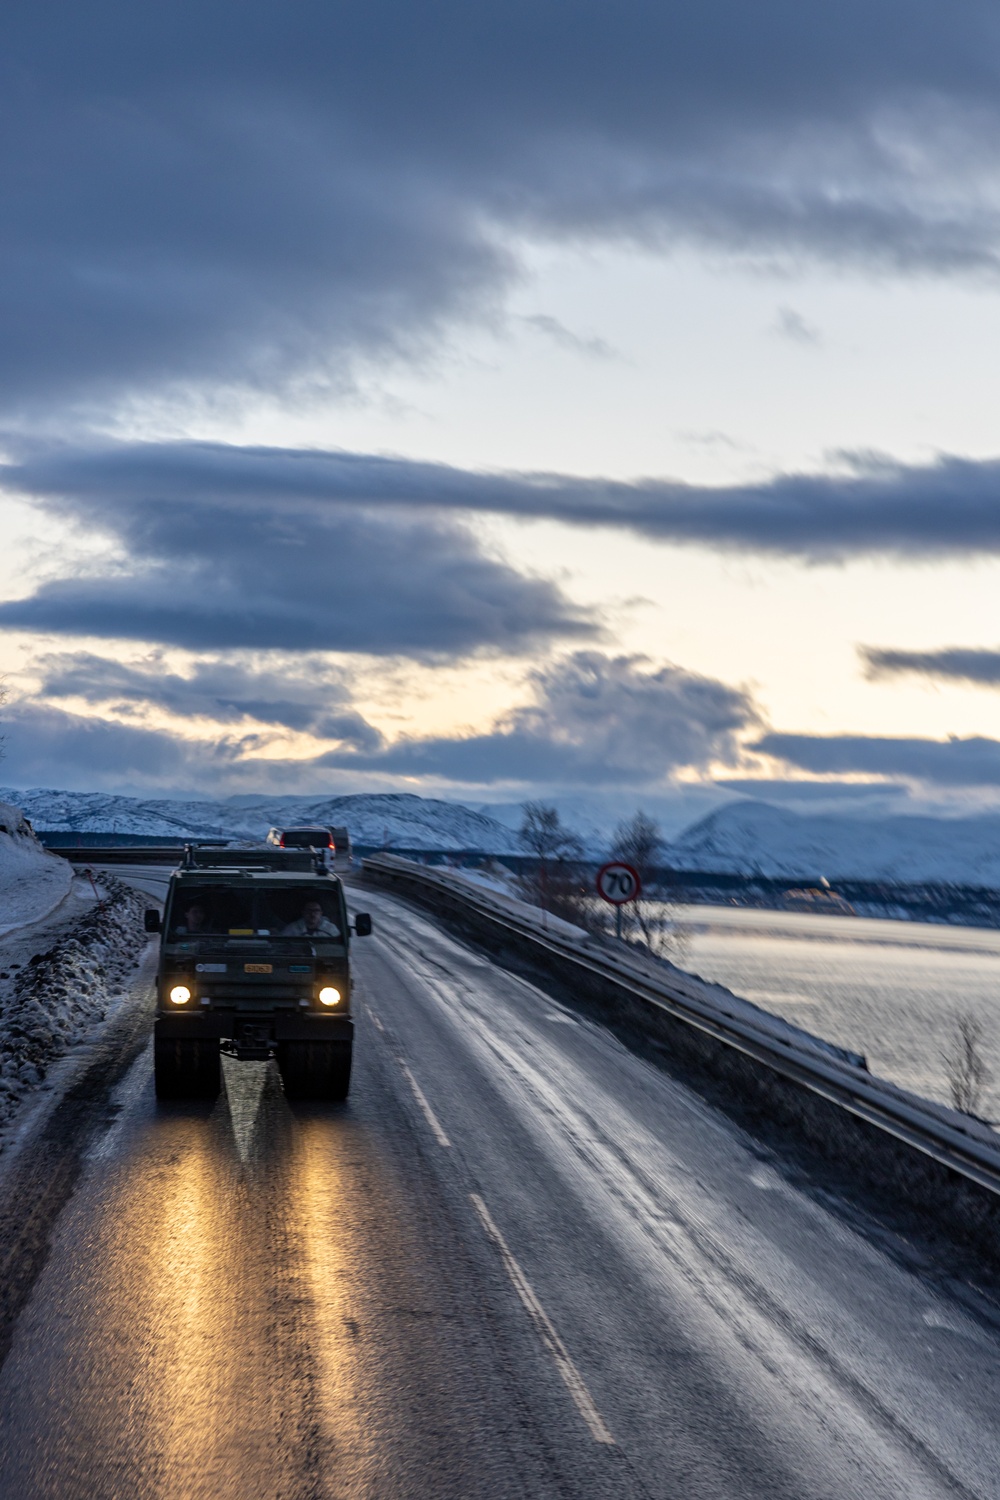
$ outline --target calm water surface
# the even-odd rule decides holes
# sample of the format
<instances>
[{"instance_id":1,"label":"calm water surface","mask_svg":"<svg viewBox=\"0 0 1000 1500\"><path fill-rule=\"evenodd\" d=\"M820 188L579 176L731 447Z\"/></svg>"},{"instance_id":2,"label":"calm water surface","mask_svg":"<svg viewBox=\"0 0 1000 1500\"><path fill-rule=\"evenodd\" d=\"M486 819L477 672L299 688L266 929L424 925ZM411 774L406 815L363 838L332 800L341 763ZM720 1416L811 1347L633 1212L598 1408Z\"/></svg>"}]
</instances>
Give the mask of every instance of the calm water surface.
<instances>
[{"instance_id":1,"label":"calm water surface","mask_svg":"<svg viewBox=\"0 0 1000 1500\"><path fill-rule=\"evenodd\" d=\"M951 1043L956 1012L969 1011L984 1022L984 1050L995 1075L1000 1075L1000 931L996 930L723 907L683 906L676 911L688 934L682 966L829 1040L865 1053L872 1071L926 1096L950 1103L942 1054ZM1000 1076L986 1094L981 1112L992 1120L1000 1119Z\"/></svg>"}]
</instances>

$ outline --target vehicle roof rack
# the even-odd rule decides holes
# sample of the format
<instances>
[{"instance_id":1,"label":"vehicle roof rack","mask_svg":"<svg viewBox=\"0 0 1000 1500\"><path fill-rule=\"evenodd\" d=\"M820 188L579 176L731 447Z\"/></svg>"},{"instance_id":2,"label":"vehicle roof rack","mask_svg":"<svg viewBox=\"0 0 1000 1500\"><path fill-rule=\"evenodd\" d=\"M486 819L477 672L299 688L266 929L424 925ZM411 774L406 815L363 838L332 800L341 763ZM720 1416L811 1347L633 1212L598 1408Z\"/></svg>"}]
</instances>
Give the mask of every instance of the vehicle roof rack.
<instances>
[{"instance_id":1,"label":"vehicle roof rack","mask_svg":"<svg viewBox=\"0 0 1000 1500\"><path fill-rule=\"evenodd\" d=\"M273 846L261 846L249 848L208 848L190 844L185 849L181 868L185 870L219 869L268 870L278 872L327 873L327 867L322 852L309 849L285 849Z\"/></svg>"}]
</instances>

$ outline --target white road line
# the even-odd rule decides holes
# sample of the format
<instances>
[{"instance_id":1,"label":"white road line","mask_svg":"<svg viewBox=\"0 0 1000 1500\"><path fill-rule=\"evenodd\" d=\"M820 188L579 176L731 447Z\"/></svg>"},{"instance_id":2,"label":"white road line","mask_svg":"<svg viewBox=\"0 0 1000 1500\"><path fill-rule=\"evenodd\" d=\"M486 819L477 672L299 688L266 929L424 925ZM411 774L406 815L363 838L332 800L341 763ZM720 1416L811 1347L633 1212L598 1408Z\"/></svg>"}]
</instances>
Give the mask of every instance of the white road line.
<instances>
[{"instance_id":1,"label":"white road line","mask_svg":"<svg viewBox=\"0 0 1000 1500\"><path fill-rule=\"evenodd\" d=\"M438 1144L445 1148L451 1148L451 1142L438 1120L424 1094L411 1071L402 1058L398 1058L401 1069L408 1081L418 1104L426 1119ZM368 1014L380 1033L385 1033L385 1027L372 1008L367 1006Z\"/></svg>"},{"instance_id":2,"label":"white road line","mask_svg":"<svg viewBox=\"0 0 1000 1500\"><path fill-rule=\"evenodd\" d=\"M498 1248L511 1281L534 1323L576 1405L596 1442L615 1446L615 1441L604 1422L577 1368L491 1215L483 1199L473 1192L471 1200L488 1234Z\"/></svg>"},{"instance_id":3,"label":"white road line","mask_svg":"<svg viewBox=\"0 0 1000 1500\"><path fill-rule=\"evenodd\" d=\"M451 1143L436 1117L420 1087L409 1068L403 1060L399 1059L401 1068L410 1085L416 1099L439 1145L450 1149Z\"/></svg>"}]
</instances>

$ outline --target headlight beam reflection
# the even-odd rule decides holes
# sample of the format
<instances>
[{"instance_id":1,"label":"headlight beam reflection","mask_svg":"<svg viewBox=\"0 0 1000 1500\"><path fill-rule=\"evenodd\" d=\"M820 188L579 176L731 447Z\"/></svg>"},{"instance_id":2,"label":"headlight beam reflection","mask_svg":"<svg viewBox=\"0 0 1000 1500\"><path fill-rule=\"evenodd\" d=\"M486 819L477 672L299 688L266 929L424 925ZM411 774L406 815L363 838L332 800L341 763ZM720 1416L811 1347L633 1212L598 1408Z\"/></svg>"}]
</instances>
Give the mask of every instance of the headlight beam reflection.
<instances>
[{"instance_id":1,"label":"headlight beam reflection","mask_svg":"<svg viewBox=\"0 0 1000 1500\"><path fill-rule=\"evenodd\" d=\"M332 1138L329 1120L305 1117L298 1122L289 1213L298 1228L312 1310L311 1351L321 1385L318 1402L326 1435L335 1448L340 1494L368 1493L363 1477L376 1460L377 1429L363 1417L357 1331L361 1320L353 1293L364 1256L353 1227L348 1206L359 1189L354 1170L343 1158L343 1143Z\"/></svg>"}]
</instances>

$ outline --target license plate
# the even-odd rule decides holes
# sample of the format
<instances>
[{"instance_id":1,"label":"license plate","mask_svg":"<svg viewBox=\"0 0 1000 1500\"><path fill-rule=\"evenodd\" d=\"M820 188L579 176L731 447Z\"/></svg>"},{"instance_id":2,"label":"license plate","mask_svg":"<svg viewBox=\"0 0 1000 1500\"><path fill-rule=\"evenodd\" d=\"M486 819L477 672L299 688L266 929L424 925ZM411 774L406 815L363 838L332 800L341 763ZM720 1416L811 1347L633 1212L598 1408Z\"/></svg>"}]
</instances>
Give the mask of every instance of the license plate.
<instances>
[{"instance_id":1,"label":"license plate","mask_svg":"<svg viewBox=\"0 0 1000 1500\"><path fill-rule=\"evenodd\" d=\"M228 966L224 963L197 963L195 967L197 973L225 973Z\"/></svg>"},{"instance_id":2,"label":"license plate","mask_svg":"<svg viewBox=\"0 0 1000 1500\"><path fill-rule=\"evenodd\" d=\"M273 966L269 964L244 963L244 973L267 974L273 973Z\"/></svg>"}]
</instances>

